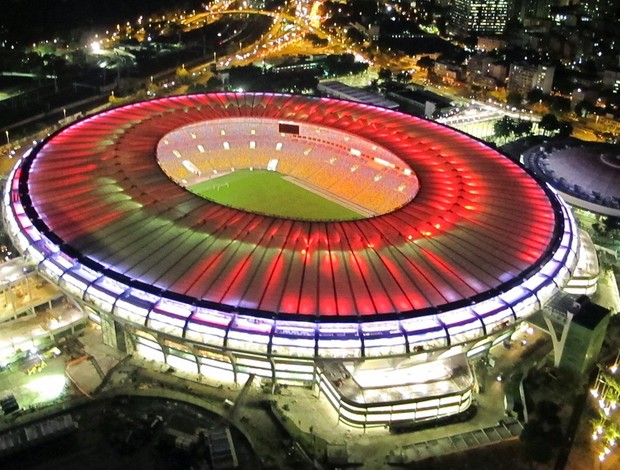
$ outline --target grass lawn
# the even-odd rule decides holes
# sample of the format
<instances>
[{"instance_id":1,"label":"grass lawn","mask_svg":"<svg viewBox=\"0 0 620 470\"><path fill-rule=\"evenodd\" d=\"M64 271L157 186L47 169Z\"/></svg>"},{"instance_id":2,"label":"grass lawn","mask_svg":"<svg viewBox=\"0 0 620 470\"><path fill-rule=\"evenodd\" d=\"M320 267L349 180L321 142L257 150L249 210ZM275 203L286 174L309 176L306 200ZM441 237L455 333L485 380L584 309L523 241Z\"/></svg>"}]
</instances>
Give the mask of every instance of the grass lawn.
<instances>
[{"instance_id":1,"label":"grass lawn","mask_svg":"<svg viewBox=\"0 0 620 470\"><path fill-rule=\"evenodd\" d=\"M224 205L249 211L288 218L312 220L351 220L363 218L361 215L336 203L297 185L290 181L283 178L281 174L273 171L244 169L188 187L189 190L203 197Z\"/></svg>"}]
</instances>

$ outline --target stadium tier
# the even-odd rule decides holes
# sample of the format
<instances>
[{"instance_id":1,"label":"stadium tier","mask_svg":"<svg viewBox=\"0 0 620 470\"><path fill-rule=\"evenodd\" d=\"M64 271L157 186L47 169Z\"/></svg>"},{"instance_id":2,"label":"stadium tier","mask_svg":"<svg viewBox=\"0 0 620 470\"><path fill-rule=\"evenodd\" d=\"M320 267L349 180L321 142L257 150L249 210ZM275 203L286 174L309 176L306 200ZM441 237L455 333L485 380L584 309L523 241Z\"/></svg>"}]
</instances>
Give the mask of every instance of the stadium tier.
<instances>
[{"instance_id":1,"label":"stadium tier","mask_svg":"<svg viewBox=\"0 0 620 470\"><path fill-rule=\"evenodd\" d=\"M376 215L396 210L414 198L418 188L418 181L410 168L393 154L371 142L339 131L318 126L295 126L295 133L282 133L278 124L272 119L248 118L212 120L207 127L199 123L179 128L167 134L160 141L157 148L157 158L162 170L177 183L193 191L192 186L240 169L271 169L291 178L306 187L310 186L332 198L345 201L348 206L355 206L363 215Z\"/></svg>"},{"instance_id":2,"label":"stadium tier","mask_svg":"<svg viewBox=\"0 0 620 470\"><path fill-rule=\"evenodd\" d=\"M13 242L47 277L76 299L102 328L105 343L194 372L237 382L252 374L275 383L318 384L345 422L363 426L432 419L461 412L470 407L475 382L467 361L510 333L513 326L541 308L569 279L577 260L579 241L572 215L549 188L541 186L522 168L481 142L437 124L390 110L331 99L262 93L173 96L129 105L96 114L60 130L27 153L11 173L4 195L4 217ZM272 160L277 170L371 209L375 215L352 221L301 220L267 215L225 206L190 192L182 186L220 172L267 166Z\"/></svg>"}]
</instances>

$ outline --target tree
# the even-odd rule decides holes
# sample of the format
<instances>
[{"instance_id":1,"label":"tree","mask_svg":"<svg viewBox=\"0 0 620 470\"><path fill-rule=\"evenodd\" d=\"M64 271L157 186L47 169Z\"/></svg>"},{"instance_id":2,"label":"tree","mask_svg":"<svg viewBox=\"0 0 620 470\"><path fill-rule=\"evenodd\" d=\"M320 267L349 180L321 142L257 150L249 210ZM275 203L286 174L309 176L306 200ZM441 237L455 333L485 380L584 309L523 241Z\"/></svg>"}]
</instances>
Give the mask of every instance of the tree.
<instances>
[{"instance_id":1,"label":"tree","mask_svg":"<svg viewBox=\"0 0 620 470\"><path fill-rule=\"evenodd\" d=\"M594 112L596 108L592 104L585 100L581 101L575 105L574 113L578 115L578 116L585 117L590 113Z\"/></svg>"},{"instance_id":2,"label":"tree","mask_svg":"<svg viewBox=\"0 0 620 470\"><path fill-rule=\"evenodd\" d=\"M422 56L417 62L418 67L426 69L427 71L433 68L435 62L431 57L427 56Z\"/></svg>"},{"instance_id":3,"label":"tree","mask_svg":"<svg viewBox=\"0 0 620 470\"><path fill-rule=\"evenodd\" d=\"M381 68L378 74L379 81L380 80L384 82L387 81L390 81L392 77L392 73L389 69L385 68Z\"/></svg>"},{"instance_id":4,"label":"tree","mask_svg":"<svg viewBox=\"0 0 620 470\"><path fill-rule=\"evenodd\" d=\"M524 120L518 120L514 128L514 133L519 136L525 136L531 134L533 126L533 122Z\"/></svg>"},{"instance_id":5,"label":"tree","mask_svg":"<svg viewBox=\"0 0 620 470\"><path fill-rule=\"evenodd\" d=\"M189 72L185 67L183 64L181 67L177 69L176 74L177 78L181 83L185 84L189 83L191 76Z\"/></svg>"},{"instance_id":6,"label":"tree","mask_svg":"<svg viewBox=\"0 0 620 470\"><path fill-rule=\"evenodd\" d=\"M515 125L514 121L508 116L504 116L499 120L494 123L494 134L498 139L503 137L505 141L514 133Z\"/></svg>"},{"instance_id":7,"label":"tree","mask_svg":"<svg viewBox=\"0 0 620 470\"><path fill-rule=\"evenodd\" d=\"M322 62L322 68L326 76L334 76L352 74L364 72L368 68L368 64L361 62L356 62L354 54L343 54L341 55L330 55Z\"/></svg>"},{"instance_id":8,"label":"tree","mask_svg":"<svg viewBox=\"0 0 620 470\"><path fill-rule=\"evenodd\" d=\"M593 229L598 235L613 238L620 238L620 218L616 217L608 216L601 216L598 222L593 224L592 227Z\"/></svg>"},{"instance_id":9,"label":"tree","mask_svg":"<svg viewBox=\"0 0 620 470\"><path fill-rule=\"evenodd\" d=\"M365 40L365 38L363 34L358 30L355 28L351 27L347 29L346 35L349 40L355 43L359 44L363 44Z\"/></svg>"},{"instance_id":10,"label":"tree","mask_svg":"<svg viewBox=\"0 0 620 470\"><path fill-rule=\"evenodd\" d=\"M572 134L573 130L573 126L570 122L566 121L563 121L559 123L558 136L562 138L566 138L570 136Z\"/></svg>"},{"instance_id":11,"label":"tree","mask_svg":"<svg viewBox=\"0 0 620 470\"><path fill-rule=\"evenodd\" d=\"M311 91L315 91L318 84L318 79L310 69L306 71L293 73L277 74L278 78L275 88L286 92L301 93Z\"/></svg>"},{"instance_id":12,"label":"tree","mask_svg":"<svg viewBox=\"0 0 620 470\"><path fill-rule=\"evenodd\" d=\"M560 419L558 415L561 408L557 403L549 400L540 400L533 409L536 417L525 424L519 439L524 443L525 449L531 460L535 462L544 463L548 462L551 458L553 454L553 449L559 446L562 441L562 432L560 426Z\"/></svg>"},{"instance_id":13,"label":"tree","mask_svg":"<svg viewBox=\"0 0 620 470\"><path fill-rule=\"evenodd\" d=\"M558 414L561 410L560 406L556 403L550 400L542 400L536 404L535 411L537 416L542 423L546 423L552 426L556 426L560 424L560 420Z\"/></svg>"},{"instance_id":14,"label":"tree","mask_svg":"<svg viewBox=\"0 0 620 470\"><path fill-rule=\"evenodd\" d=\"M554 96L551 101L550 108L555 112L561 113L566 112L570 110L570 99L560 96Z\"/></svg>"},{"instance_id":15,"label":"tree","mask_svg":"<svg viewBox=\"0 0 620 470\"><path fill-rule=\"evenodd\" d=\"M403 70L398 73L396 77L396 80L401 83L409 83L411 80L411 73L407 71Z\"/></svg>"},{"instance_id":16,"label":"tree","mask_svg":"<svg viewBox=\"0 0 620 470\"><path fill-rule=\"evenodd\" d=\"M536 87L529 91L526 98L528 103L533 104L538 103L536 102L542 101L545 96L544 92L540 88Z\"/></svg>"},{"instance_id":17,"label":"tree","mask_svg":"<svg viewBox=\"0 0 620 470\"><path fill-rule=\"evenodd\" d=\"M541 463L545 463L549 461L552 455L552 449L547 440L547 434L542 423L537 420L531 420L523 426L524 427L518 439L524 444L526 452L531 460Z\"/></svg>"},{"instance_id":18,"label":"tree","mask_svg":"<svg viewBox=\"0 0 620 470\"><path fill-rule=\"evenodd\" d=\"M192 84L190 85L189 85L186 92L189 94L198 93L205 93L209 91L205 85L199 84Z\"/></svg>"},{"instance_id":19,"label":"tree","mask_svg":"<svg viewBox=\"0 0 620 470\"><path fill-rule=\"evenodd\" d=\"M559 122L556 116L552 113L548 113L543 116L540 121L539 126L545 133L545 135L550 134L554 131L559 129Z\"/></svg>"},{"instance_id":20,"label":"tree","mask_svg":"<svg viewBox=\"0 0 620 470\"><path fill-rule=\"evenodd\" d=\"M209 91L221 90L223 85L222 81L216 76L214 75L209 78L209 79L206 84L206 89Z\"/></svg>"},{"instance_id":21,"label":"tree","mask_svg":"<svg viewBox=\"0 0 620 470\"><path fill-rule=\"evenodd\" d=\"M518 106L520 105L522 101L522 97L520 93L513 91L512 91L508 93L507 98L507 103L513 106Z\"/></svg>"},{"instance_id":22,"label":"tree","mask_svg":"<svg viewBox=\"0 0 620 470\"><path fill-rule=\"evenodd\" d=\"M305 37L308 40L316 47L325 47L327 46L329 42L327 39L319 37L317 34L313 33L307 33Z\"/></svg>"}]
</instances>

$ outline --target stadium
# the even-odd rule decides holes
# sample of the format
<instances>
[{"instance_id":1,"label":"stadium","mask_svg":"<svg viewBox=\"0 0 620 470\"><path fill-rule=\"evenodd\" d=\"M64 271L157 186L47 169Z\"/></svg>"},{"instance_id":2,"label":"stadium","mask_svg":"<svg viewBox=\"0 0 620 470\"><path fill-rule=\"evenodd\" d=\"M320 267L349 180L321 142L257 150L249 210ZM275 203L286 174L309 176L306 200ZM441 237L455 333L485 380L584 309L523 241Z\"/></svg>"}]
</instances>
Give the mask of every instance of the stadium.
<instances>
[{"instance_id":1,"label":"stadium","mask_svg":"<svg viewBox=\"0 0 620 470\"><path fill-rule=\"evenodd\" d=\"M470 362L510 335L518 323L539 310L567 283L578 259L579 239L571 213L549 188L541 185L517 164L480 142L438 124L382 108L332 99L261 93L218 93L169 97L123 106L89 117L60 130L27 152L11 173L4 192L3 216L12 240L43 275L74 299L101 329L105 344L217 380L241 383L256 379L268 385L287 384L314 387L332 404L341 421L360 427L432 420L464 412L471 406L477 383Z\"/></svg>"},{"instance_id":2,"label":"stadium","mask_svg":"<svg viewBox=\"0 0 620 470\"><path fill-rule=\"evenodd\" d=\"M575 141L570 140L551 145L537 146L527 151L522 158L524 166L540 179L548 183L560 194L562 198L572 206L596 214L615 217L620 217L620 155L616 145L610 144Z\"/></svg>"}]
</instances>

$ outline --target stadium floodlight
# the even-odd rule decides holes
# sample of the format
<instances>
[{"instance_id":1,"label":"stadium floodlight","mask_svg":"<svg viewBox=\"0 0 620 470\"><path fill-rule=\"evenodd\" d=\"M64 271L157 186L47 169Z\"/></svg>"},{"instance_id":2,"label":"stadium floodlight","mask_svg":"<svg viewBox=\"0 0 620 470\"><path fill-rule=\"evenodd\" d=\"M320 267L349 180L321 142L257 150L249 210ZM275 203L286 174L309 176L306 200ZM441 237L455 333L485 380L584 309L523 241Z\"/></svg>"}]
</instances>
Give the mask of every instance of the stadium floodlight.
<instances>
[{"instance_id":1,"label":"stadium floodlight","mask_svg":"<svg viewBox=\"0 0 620 470\"><path fill-rule=\"evenodd\" d=\"M66 383L66 377L62 374L55 374L53 375L46 375L37 377L31 380L27 385L28 390L35 393L34 403L45 403L54 400L62 395L65 389Z\"/></svg>"},{"instance_id":2,"label":"stadium floodlight","mask_svg":"<svg viewBox=\"0 0 620 470\"><path fill-rule=\"evenodd\" d=\"M270 171L277 171L277 168L279 160L277 159L270 159L267 165L267 170Z\"/></svg>"}]
</instances>

